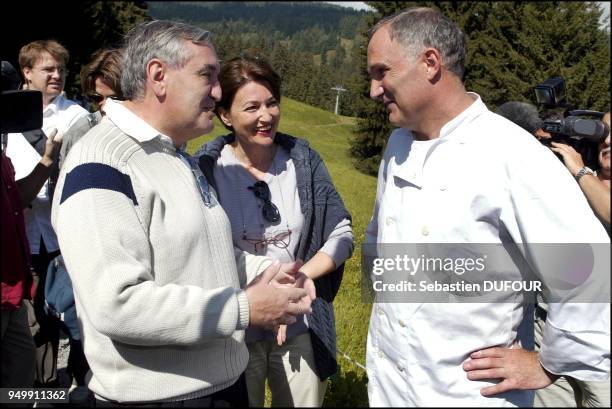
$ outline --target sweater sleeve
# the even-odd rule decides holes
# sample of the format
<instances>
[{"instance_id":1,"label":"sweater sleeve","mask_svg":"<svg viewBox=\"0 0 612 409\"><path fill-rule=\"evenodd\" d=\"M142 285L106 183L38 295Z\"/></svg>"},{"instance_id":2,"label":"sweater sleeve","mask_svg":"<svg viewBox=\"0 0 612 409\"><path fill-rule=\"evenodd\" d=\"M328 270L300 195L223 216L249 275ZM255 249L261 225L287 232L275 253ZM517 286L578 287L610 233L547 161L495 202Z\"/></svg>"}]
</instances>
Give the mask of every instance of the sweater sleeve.
<instances>
[{"instance_id":1,"label":"sweater sleeve","mask_svg":"<svg viewBox=\"0 0 612 409\"><path fill-rule=\"evenodd\" d=\"M323 161L318 153L310 149L313 177L313 197L315 209L319 206L319 202L321 198L325 198L325 208L322 216L325 220L324 225L324 235L326 239L320 250L330 256L337 267L344 263L352 254L354 247L354 240L351 217L334 185L330 175Z\"/></svg>"},{"instance_id":2,"label":"sweater sleeve","mask_svg":"<svg viewBox=\"0 0 612 409\"><path fill-rule=\"evenodd\" d=\"M330 256L334 262L336 266L340 266L343 263L351 256L354 246L354 239L351 225L351 221L347 219L344 219L338 223L320 250Z\"/></svg>"},{"instance_id":3,"label":"sweater sleeve","mask_svg":"<svg viewBox=\"0 0 612 409\"><path fill-rule=\"evenodd\" d=\"M130 176L111 166L91 163L77 166L68 175L64 173L71 163L67 163L61 174L54 206L53 222L74 289L80 316L84 317L96 331L115 341L135 345L189 345L203 343L212 338L228 337L248 323L248 304L244 291L229 286L207 289L200 286L157 282L154 277L161 271L154 271L152 266L153 254L148 232L137 209L137 200ZM74 171L85 165L98 165L95 169L80 173ZM167 246L175 246L180 251L185 244L167 242Z\"/></svg>"},{"instance_id":4,"label":"sweater sleeve","mask_svg":"<svg viewBox=\"0 0 612 409\"><path fill-rule=\"evenodd\" d=\"M272 264L272 260L270 258L263 256L259 256L251 254L236 247L234 247L234 251L238 273L240 281L240 287L244 288L268 267Z\"/></svg>"}]
</instances>

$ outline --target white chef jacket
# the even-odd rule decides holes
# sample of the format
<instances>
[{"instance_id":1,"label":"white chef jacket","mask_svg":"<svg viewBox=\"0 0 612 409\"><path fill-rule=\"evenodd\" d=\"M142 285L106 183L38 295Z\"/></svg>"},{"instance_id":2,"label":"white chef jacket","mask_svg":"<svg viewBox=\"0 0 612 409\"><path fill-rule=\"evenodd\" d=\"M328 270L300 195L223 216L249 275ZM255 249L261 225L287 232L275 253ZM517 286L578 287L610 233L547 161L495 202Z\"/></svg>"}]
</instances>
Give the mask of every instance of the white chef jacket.
<instances>
[{"instance_id":1,"label":"white chef jacket","mask_svg":"<svg viewBox=\"0 0 612 409\"><path fill-rule=\"evenodd\" d=\"M31 204L31 208L24 209L24 217L26 225L26 232L30 246L31 254L39 254L41 237L48 252L59 250L57 238L50 222L51 208L51 203L49 199L48 184L47 180ZM43 120L42 129L47 136L54 128L58 128L58 133L63 133L81 117L88 114L88 111L69 99L62 93L53 100L43 111ZM7 141L6 154L10 157L15 169L15 179L18 180L29 175L42 158L21 133L13 133L8 135Z\"/></svg>"},{"instance_id":2,"label":"white chef jacket","mask_svg":"<svg viewBox=\"0 0 612 409\"><path fill-rule=\"evenodd\" d=\"M594 215L576 182L558 159L531 135L511 122L489 111L477 94L469 93L476 101L462 113L442 127L439 138L432 142L416 143L410 131L397 128L390 137L379 170L376 201L372 219L366 231L366 242L371 243L525 243L610 243L607 234ZM374 303L371 316L366 355L370 406L532 406L533 391L514 391L492 397L481 397L480 389L494 383L468 380L462 365L474 351L495 346L510 347L517 338L517 329L523 320L525 305L518 303L421 303ZM605 380L610 374L610 304L554 304L554 317L549 315L540 358L543 366L553 373L570 375L584 380Z\"/></svg>"}]
</instances>

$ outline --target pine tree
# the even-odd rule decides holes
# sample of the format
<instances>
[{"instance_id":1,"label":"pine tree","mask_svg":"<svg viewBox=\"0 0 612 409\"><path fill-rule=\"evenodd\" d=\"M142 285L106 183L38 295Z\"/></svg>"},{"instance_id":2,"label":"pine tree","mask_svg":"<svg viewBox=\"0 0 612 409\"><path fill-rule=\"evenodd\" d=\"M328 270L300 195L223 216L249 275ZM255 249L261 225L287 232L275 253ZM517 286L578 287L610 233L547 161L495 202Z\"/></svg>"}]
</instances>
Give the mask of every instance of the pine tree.
<instances>
[{"instance_id":1,"label":"pine tree","mask_svg":"<svg viewBox=\"0 0 612 409\"><path fill-rule=\"evenodd\" d=\"M144 1L137 2L105 1L85 1L82 3L84 14L90 22L89 31L94 43L100 47L115 47L120 46L123 36L126 32L137 24L148 19L147 10L146 5Z\"/></svg>"},{"instance_id":2,"label":"pine tree","mask_svg":"<svg viewBox=\"0 0 612 409\"><path fill-rule=\"evenodd\" d=\"M289 52L287 48L283 43L279 41L275 45L273 50L271 54L270 63L275 70L284 81L286 81L288 76L290 65L289 56ZM283 92L286 87L283 83Z\"/></svg>"},{"instance_id":3,"label":"pine tree","mask_svg":"<svg viewBox=\"0 0 612 409\"><path fill-rule=\"evenodd\" d=\"M3 60L8 60L18 69L18 52L23 45L36 40L55 39L64 45L69 52L70 56L66 89L69 96L79 92L80 87L79 74L81 66L89 62L93 53L102 48L119 47L124 34L135 25L143 21L149 20L146 3L142 1L127 2L111 1L113 2L87 0L78 3L61 6L54 2L38 2L29 6L25 12L22 3L6 1L3 5L3 16L20 19L18 28L12 28L7 24L3 25Z\"/></svg>"}]
</instances>

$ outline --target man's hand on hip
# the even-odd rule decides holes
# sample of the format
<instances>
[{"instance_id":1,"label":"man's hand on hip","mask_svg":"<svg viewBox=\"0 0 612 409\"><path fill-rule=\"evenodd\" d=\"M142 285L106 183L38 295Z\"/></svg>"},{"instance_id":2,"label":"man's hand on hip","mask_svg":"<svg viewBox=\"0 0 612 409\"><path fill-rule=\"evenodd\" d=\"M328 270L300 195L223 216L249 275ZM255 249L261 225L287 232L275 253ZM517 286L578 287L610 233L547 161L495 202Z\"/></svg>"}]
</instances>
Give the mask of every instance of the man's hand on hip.
<instances>
[{"instance_id":1,"label":"man's hand on hip","mask_svg":"<svg viewBox=\"0 0 612 409\"><path fill-rule=\"evenodd\" d=\"M494 347L472 353L467 361L463 363L463 368L467 373L468 380L486 380L501 379L498 384L481 389L481 394L486 397L512 390L542 389L555 381L557 376L549 373L540 365L538 352L525 350L519 347L510 348Z\"/></svg>"}]
</instances>

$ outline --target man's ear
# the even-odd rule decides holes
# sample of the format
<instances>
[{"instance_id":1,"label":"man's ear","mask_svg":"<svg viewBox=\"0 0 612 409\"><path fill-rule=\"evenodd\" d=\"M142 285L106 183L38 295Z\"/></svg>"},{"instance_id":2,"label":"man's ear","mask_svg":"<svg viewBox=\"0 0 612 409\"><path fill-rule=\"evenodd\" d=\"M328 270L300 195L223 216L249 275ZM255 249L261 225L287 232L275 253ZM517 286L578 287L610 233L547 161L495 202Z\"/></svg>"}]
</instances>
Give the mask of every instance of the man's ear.
<instances>
[{"instance_id":1,"label":"man's ear","mask_svg":"<svg viewBox=\"0 0 612 409\"><path fill-rule=\"evenodd\" d=\"M218 110L220 119L226 126L231 127L232 127L231 120L227 111L223 108L219 107Z\"/></svg>"},{"instance_id":2,"label":"man's ear","mask_svg":"<svg viewBox=\"0 0 612 409\"><path fill-rule=\"evenodd\" d=\"M29 88L29 84L31 83L32 69L29 67L25 67L22 69L22 73L25 80L24 88L26 89Z\"/></svg>"},{"instance_id":3,"label":"man's ear","mask_svg":"<svg viewBox=\"0 0 612 409\"><path fill-rule=\"evenodd\" d=\"M428 48L423 51L422 57L427 71L427 79L432 80L438 76L442 68L442 63L441 56L439 50L432 48Z\"/></svg>"},{"instance_id":4,"label":"man's ear","mask_svg":"<svg viewBox=\"0 0 612 409\"><path fill-rule=\"evenodd\" d=\"M147 77L147 81L155 95L159 97L164 96L166 92L168 75L167 66L164 62L155 58L150 60L147 64L146 69Z\"/></svg>"}]
</instances>

